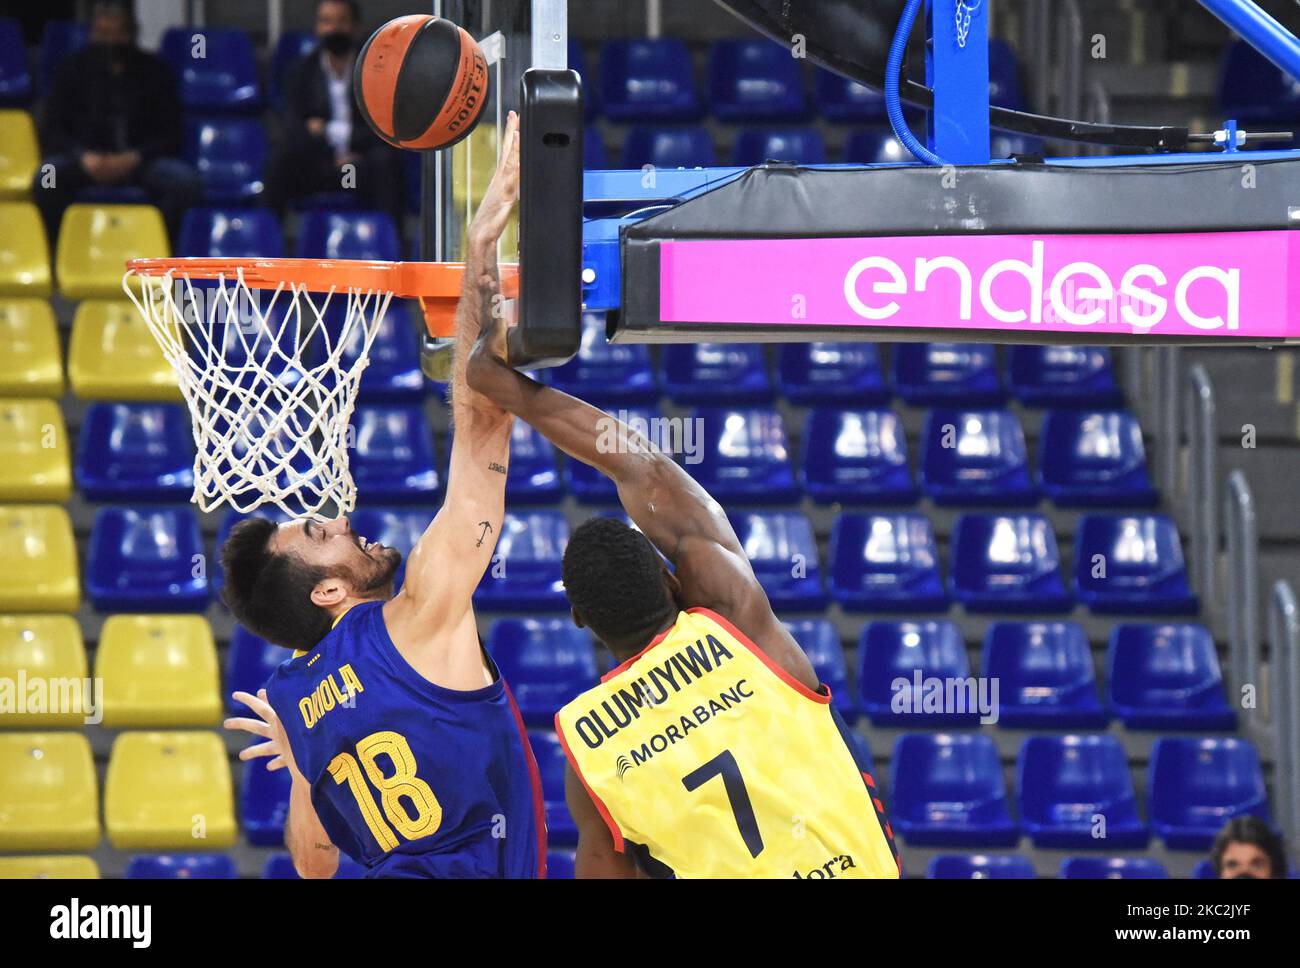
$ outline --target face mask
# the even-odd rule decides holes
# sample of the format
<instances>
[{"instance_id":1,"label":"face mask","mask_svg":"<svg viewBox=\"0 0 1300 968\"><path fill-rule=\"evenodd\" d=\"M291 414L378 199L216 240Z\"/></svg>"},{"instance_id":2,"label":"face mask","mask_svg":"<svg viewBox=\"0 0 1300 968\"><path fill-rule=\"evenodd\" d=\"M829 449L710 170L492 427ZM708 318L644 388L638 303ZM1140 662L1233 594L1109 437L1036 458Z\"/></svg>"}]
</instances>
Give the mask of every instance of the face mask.
<instances>
[{"instance_id":1,"label":"face mask","mask_svg":"<svg viewBox=\"0 0 1300 968\"><path fill-rule=\"evenodd\" d=\"M323 35L321 39L321 45L329 54L340 55L347 53L352 47L352 38L349 33L341 31L335 31Z\"/></svg>"}]
</instances>

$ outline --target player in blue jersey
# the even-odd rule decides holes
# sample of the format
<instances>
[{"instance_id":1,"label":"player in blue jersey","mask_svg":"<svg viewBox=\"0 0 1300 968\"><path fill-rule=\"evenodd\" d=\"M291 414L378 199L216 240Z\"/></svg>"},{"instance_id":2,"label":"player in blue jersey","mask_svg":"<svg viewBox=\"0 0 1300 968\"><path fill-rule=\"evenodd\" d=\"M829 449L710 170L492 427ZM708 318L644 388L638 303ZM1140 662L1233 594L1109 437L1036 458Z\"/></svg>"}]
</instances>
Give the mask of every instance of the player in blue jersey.
<instances>
[{"instance_id":1,"label":"player in blue jersey","mask_svg":"<svg viewBox=\"0 0 1300 968\"><path fill-rule=\"evenodd\" d=\"M480 643L471 597L490 561L502 521L512 417L465 385L465 361L497 291L496 245L509 220L519 192L518 118L512 113L506 127L500 164L468 232L465 281L458 309L452 384L454 435L445 503L409 556L403 587L394 595L394 576L402 555L353 532L345 516L324 524L304 519L280 525L255 517L236 525L222 550L224 597L238 622L269 641L298 650L296 657L283 663L259 695L234 694L258 716L228 719L226 728L246 730L266 740L241 752L242 760L269 756L268 769L289 768L293 786L284 837L301 876L332 877L341 850L379 877L544 877L545 831L538 770L513 698Z\"/></svg>"}]
</instances>

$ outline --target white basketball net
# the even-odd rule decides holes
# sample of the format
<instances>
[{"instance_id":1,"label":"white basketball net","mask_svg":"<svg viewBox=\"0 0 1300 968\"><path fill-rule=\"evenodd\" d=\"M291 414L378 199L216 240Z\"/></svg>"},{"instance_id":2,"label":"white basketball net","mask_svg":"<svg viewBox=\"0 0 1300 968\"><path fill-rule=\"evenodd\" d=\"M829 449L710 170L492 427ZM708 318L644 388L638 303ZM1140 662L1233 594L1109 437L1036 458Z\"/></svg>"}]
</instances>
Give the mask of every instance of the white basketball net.
<instances>
[{"instance_id":1,"label":"white basketball net","mask_svg":"<svg viewBox=\"0 0 1300 968\"><path fill-rule=\"evenodd\" d=\"M325 520L354 508L357 492L349 471L350 421L369 350L393 295L385 291L314 292L287 282L274 289L255 289L246 284L239 268L229 277L192 281L182 269L156 275L128 272L122 286L142 314L176 374L191 415L196 446L194 502L205 512L227 505L242 513L270 503L291 516Z\"/></svg>"}]
</instances>

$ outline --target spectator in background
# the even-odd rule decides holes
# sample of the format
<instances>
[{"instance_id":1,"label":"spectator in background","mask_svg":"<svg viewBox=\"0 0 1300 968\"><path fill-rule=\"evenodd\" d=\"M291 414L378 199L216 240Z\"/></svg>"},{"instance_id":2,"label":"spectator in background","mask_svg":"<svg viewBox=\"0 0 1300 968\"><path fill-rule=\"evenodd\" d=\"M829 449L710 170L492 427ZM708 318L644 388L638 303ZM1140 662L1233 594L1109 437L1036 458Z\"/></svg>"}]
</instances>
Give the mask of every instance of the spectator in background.
<instances>
[{"instance_id":1,"label":"spectator in background","mask_svg":"<svg viewBox=\"0 0 1300 968\"><path fill-rule=\"evenodd\" d=\"M356 0L322 0L317 4L315 31L319 46L290 69L285 88L284 145L273 162L268 183L268 202L279 210L291 199L317 193L356 190L361 196L364 207L388 211L399 224L403 213L403 175L400 152L377 137L356 110L353 98L353 67L358 47L360 12ZM344 178L351 173L355 179L349 184Z\"/></svg>"},{"instance_id":2,"label":"spectator in background","mask_svg":"<svg viewBox=\"0 0 1300 968\"><path fill-rule=\"evenodd\" d=\"M202 185L198 171L181 160L182 116L173 69L161 59L136 46L137 24L130 4L116 0L97 0L92 7L89 46L65 60L55 76L43 116L42 143L46 156L34 180L33 195L45 221L49 239L53 245L63 213L84 189L93 187L134 186L142 188L162 212L174 240L185 210L200 201Z\"/></svg>"},{"instance_id":3,"label":"spectator in background","mask_svg":"<svg viewBox=\"0 0 1300 968\"><path fill-rule=\"evenodd\" d=\"M1230 820L1216 837L1211 850L1211 857L1216 876L1221 879L1267 879L1287 877L1288 867L1282 840L1259 817L1243 816Z\"/></svg>"}]
</instances>

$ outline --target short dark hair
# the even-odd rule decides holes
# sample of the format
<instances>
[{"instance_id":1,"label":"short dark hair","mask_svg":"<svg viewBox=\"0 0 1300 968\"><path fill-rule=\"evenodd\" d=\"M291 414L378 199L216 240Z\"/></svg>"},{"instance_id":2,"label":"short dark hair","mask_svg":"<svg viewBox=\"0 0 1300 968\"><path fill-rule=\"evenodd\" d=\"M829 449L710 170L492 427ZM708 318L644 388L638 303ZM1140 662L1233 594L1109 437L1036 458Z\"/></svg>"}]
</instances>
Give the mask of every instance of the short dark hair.
<instances>
[{"instance_id":1,"label":"short dark hair","mask_svg":"<svg viewBox=\"0 0 1300 968\"><path fill-rule=\"evenodd\" d=\"M1216 836L1211 849L1211 860L1216 874L1222 874L1223 855L1232 843L1243 843L1255 846L1269 857L1273 878L1285 878L1289 870L1282 840L1263 820L1254 816L1238 816L1229 821Z\"/></svg>"},{"instance_id":2,"label":"short dark hair","mask_svg":"<svg viewBox=\"0 0 1300 968\"><path fill-rule=\"evenodd\" d=\"M311 600L311 593L316 584L328 576L326 569L310 565L295 555L273 551L269 544L278 527L272 520L252 516L236 524L221 549L221 561L224 577L222 598L238 623L269 642L293 649L306 650L315 646L330 630L334 618Z\"/></svg>"},{"instance_id":3,"label":"short dark hair","mask_svg":"<svg viewBox=\"0 0 1300 968\"><path fill-rule=\"evenodd\" d=\"M91 8L91 20L103 16L119 17L125 20L130 33L134 37L138 30L138 23L134 9L134 3L129 0L95 0Z\"/></svg>"},{"instance_id":4,"label":"short dark hair","mask_svg":"<svg viewBox=\"0 0 1300 968\"><path fill-rule=\"evenodd\" d=\"M344 3L349 9L352 21L356 24L360 24L361 20L361 12L358 0L317 0L316 9L318 10L321 5L328 2Z\"/></svg>"},{"instance_id":5,"label":"short dark hair","mask_svg":"<svg viewBox=\"0 0 1300 968\"><path fill-rule=\"evenodd\" d=\"M640 633L650 634L671 617L673 603L666 592L662 575L662 559L646 537L617 518L593 517L573 531L563 556L562 579L569 600L581 620L599 636L627 640Z\"/></svg>"}]
</instances>

